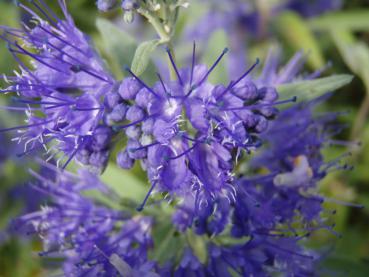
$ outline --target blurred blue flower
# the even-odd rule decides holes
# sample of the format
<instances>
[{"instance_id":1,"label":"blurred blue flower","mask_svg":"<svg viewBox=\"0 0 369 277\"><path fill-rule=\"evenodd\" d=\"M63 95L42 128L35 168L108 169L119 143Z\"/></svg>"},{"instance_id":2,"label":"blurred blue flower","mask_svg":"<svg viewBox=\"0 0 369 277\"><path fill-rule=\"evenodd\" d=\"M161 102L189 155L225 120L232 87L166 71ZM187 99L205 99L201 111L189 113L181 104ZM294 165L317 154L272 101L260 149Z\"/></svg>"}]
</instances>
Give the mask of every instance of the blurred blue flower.
<instances>
[{"instance_id":1,"label":"blurred blue flower","mask_svg":"<svg viewBox=\"0 0 369 277\"><path fill-rule=\"evenodd\" d=\"M30 234L36 233L42 238L44 245L44 251L39 254L43 256L57 256L65 259L64 265L65 275L72 276L111 276L118 274L123 274L128 271L134 272L146 268L147 272L153 268L154 263L147 261L147 251L152 246L151 233L152 218L142 216L132 217L129 213L111 209L104 205L98 203L98 200L84 195L94 190L100 195L114 199L115 195L103 184L99 180L96 176L85 170L79 171L77 175L60 170L53 166L45 164L49 169L54 171L55 179L48 179L31 170L31 174L38 180L32 186L35 192L40 192L49 197L48 204L44 204L41 209L22 216L13 222L13 226L16 230Z\"/></svg>"}]
</instances>

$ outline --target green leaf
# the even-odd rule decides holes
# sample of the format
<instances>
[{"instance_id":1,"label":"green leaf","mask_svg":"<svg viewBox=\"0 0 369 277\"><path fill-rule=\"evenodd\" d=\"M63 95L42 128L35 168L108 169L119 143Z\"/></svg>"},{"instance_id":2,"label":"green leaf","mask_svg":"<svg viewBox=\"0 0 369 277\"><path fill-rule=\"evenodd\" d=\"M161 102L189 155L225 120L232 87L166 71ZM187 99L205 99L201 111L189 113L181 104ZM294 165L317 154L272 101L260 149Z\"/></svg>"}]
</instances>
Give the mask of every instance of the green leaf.
<instances>
[{"instance_id":1,"label":"green leaf","mask_svg":"<svg viewBox=\"0 0 369 277\"><path fill-rule=\"evenodd\" d=\"M149 64L151 57L152 54L155 50L159 44L159 40L150 40L152 41L147 41L140 44L137 48L135 52L131 67L131 70L138 76L140 75L145 71Z\"/></svg>"},{"instance_id":2,"label":"green leaf","mask_svg":"<svg viewBox=\"0 0 369 277\"><path fill-rule=\"evenodd\" d=\"M151 259L157 261L160 265L164 265L168 260L176 261L181 257L184 246L184 241L182 237L176 234L176 230L173 225L170 221L165 221L165 217L164 220L158 219L159 221L154 229L152 235L154 239L155 243L155 247L151 249L149 254Z\"/></svg>"},{"instance_id":3,"label":"green leaf","mask_svg":"<svg viewBox=\"0 0 369 277\"><path fill-rule=\"evenodd\" d=\"M96 22L96 25L101 35L103 42L105 53L109 57L113 67L121 69L125 66L131 63L137 44L135 39L131 35L120 29L106 19L98 18Z\"/></svg>"},{"instance_id":4,"label":"green leaf","mask_svg":"<svg viewBox=\"0 0 369 277\"><path fill-rule=\"evenodd\" d=\"M122 198L128 198L135 201L140 202L144 199L148 189L144 183L140 179L135 176L129 171L121 169L113 163L109 163L105 172L101 177L102 181L110 187Z\"/></svg>"},{"instance_id":5,"label":"green leaf","mask_svg":"<svg viewBox=\"0 0 369 277\"><path fill-rule=\"evenodd\" d=\"M312 19L308 22L309 26L315 30L321 31L343 29L347 29L353 31L369 31L369 10L352 10L348 11L346 10L343 12L339 12L331 13Z\"/></svg>"},{"instance_id":6,"label":"green leaf","mask_svg":"<svg viewBox=\"0 0 369 277\"><path fill-rule=\"evenodd\" d=\"M1 13L0 20L0 25L3 25L13 27L18 27L19 23L18 22L18 14L17 9L15 5L11 3L3 3L3 1L0 1L0 9ZM1 74L9 74L11 73L13 68L14 68L14 60L12 56L7 48L5 43L2 40L0 43L0 58L1 56L0 65L0 70ZM0 86L3 84L2 80L0 80Z\"/></svg>"},{"instance_id":7,"label":"green leaf","mask_svg":"<svg viewBox=\"0 0 369 277\"><path fill-rule=\"evenodd\" d=\"M33 246L31 240L23 240L13 234L15 236L11 236L11 232L8 232L7 239L2 240L0 247L0 276L10 276L14 277L33 276L41 276L43 271L41 269L40 259L35 258L34 254L36 250L31 246ZM53 276L47 274L44 276Z\"/></svg>"},{"instance_id":8,"label":"green leaf","mask_svg":"<svg viewBox=\"0 0 369 277\"><path fill-rule=\"evenodd\" d=\"M367 277L369 270L369 266L367 262L354 259L346 254L345 256L340 256L337 254L333 254L328 257L323 263L323 268L325 269L321 275L323 277L327 277L332 276L332 272L340 273L344 276L353 277Z\"/></svg>"},{"instance_id":9,"label":"green leaf","mask_svg":"<svg viewBox=\"0 0 369 277\"><path fill-rule=\"evenodd\" d=\"M193 232L192 230L188 230L186 234L187 236L187 240L194 254L199 260L202 264L205 264L207 260L208 256L207 246L205 238L194 233Z\"/></svg>"},{"instance_id":10,"label":"green leaf","mask_svg":"<svg viewBox=\"0 0 369 277\"><path fill-rule=\"evenodd\" d=\"M228 46L228 38L226 34L223 30L216 30L212 35L209 40L207 49L204 54L203 60L206 65L210 68L221 54L224 48ZM220 64L215 68L209 76L209 81L213 83L221 83L225 84L227 80L227 72L225 64Z\"/></svg>"},{"instance_id":11,"label":"green leaf","mask_svg":"<svg viewBox=\"0 0 369 277\"><path fill-rule=\"evenodd\" d=\"M314 98L318 97L328 92L332 92L338 89L351 82L353 78L353 75L343 74L335 75L328 77L321 78L313 80L303 81L297 81L289 84L285 84L277 86L277 89L282 99L283 98L288 98L292 97L297 96L297 101L301 102L302 101L310 100Z\"/></svg>"},{"instance_id":12,"label":"green leaf","mask_svg":"<svg viewBox=\"0 0 369 277\"><path fill-rule=\"evenodd\" d=\"M369 90L369 48L364 42L358 41L350 31L337 29L331 32L332 37L342 56L346 64L351 70L354 73L360 77L365 84Z\"/></svg>"},{"instance_id":13,"label":"green leaf","mask_svg":"<svg viewBox=\"0 0 369 277\"><path fill-rule=\"evenodd\" d=\"M318 43L314 35L308 27L303 19L297 14L290 12L286 12L279 16L276 23L277 29L280 36L284 38L287 43L296 51L304 50L309 53L308 59L308 63L313 69L318 69L324 66L325 62Z\"/></svg>"}]
</instances>

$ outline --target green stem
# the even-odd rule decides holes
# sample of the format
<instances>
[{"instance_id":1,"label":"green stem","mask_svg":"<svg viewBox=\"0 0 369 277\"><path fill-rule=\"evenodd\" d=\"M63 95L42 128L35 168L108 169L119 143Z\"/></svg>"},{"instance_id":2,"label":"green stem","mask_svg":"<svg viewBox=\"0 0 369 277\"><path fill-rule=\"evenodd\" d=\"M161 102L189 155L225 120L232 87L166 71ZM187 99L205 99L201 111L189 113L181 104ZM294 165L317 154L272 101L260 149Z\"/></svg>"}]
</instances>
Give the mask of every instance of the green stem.
<instances>
[{"instance_id":1,"label":"green stem","mask_svg":"<svg viewBox=\"0 0 369 277\"><path fill-rule=\"evenodd\" d=\"M160 38L159 44L166 44L172 55L175 62L175 54L171 40L173 35L174 28L178 15L179 8L177 6L173 12L169 7L169 3L164 7L163 14L163 21L156 15L149 11L144 7L138 9L137 12L147 19L153 27L159 36ZM170 71L170 76L173 81L177 78L176 73L168 56L168 64ZM167 29L165 25L165 24L167 24Z\"/></svg>"},{"instance_id":2,"label":"green stem","mask_svg":"<svg viewBox=\"0 0 369 277\"><path fill-rule=\"evenodd\" d=\"M369 88L363 103L362 104L357 115L354 126L352 131L351 136L352 139L356 139L362 134L362 130L369 112Z\"/></svg>"},{"instance_id":3,"label":"green stem","mask_svg":"<svg viewBox=\"0 0 369 277\"><path fill-rule=\"evenodd\" d=\"M159 36L160 38L160 42L161 44L168 43L170 40L171 39L170 34L169 34L165 31L164 27L158 18L155 16L150 12L142 8L140 8L136 11L140 14L145 17L154 28Z\"/></svg>"}]
</instances>

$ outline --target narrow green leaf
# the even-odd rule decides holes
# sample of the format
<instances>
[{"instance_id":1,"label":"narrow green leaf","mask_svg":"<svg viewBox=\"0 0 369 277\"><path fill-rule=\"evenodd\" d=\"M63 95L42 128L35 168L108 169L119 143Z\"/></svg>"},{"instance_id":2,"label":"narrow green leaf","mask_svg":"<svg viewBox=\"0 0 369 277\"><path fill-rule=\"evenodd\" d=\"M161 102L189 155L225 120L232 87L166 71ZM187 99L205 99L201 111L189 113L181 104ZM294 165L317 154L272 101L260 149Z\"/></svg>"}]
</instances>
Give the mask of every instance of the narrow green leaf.
<instances>
[{"instance_id":1,"label":"narrow green leaf","mask_svg":"<svg viewBox=\"0 0 369 277\"><path fill-rule=\"evenodd\" d=\"M332 272L337 272L342 273L342 276L355 277L367 277L369 270L369 265L365 260L361 260L353 258L345 252L345 253L340 255L336 253L329 255L327 259L324 260L323 265L326 270L321 276L324 277L328 277L332 276ZM348 246L350 247L353 241L348 240ZM356 234L355 239L360 235ZM344 251L346 251L346 247ZM363 244L363 242L360 243Z\"/></svg>"},{"instance_id":2,"label":"narrow green leaf","mask_svg":"<svg viewBox=\"0 0 369 277\"><path fill-rule=\"evenodd\" d=\"M190 246L193 251L194 255L198 258L201 263L205 264L207 260L208 256L207 245L205 239L201 236L195 234L192 230L188 230L186 234L187 235L187 239Z\"/></svg>"},{"instance_id":3,"label":"narrow green leaf","mask_svg":"<svg viewBox=\"0 0 369 277\"><path fill-rule=\"evenodd\" d=\"M104 49L106 54L109 58L114 67L120 70L125 66L131 63L137 44L135 39L129 34L120 29L106 19L98 18L96 22L96 25L101 35L103 42Z\"/></svg>"},{"instance_id":4,"label":"narrow green leaf","mask_svg":"<svg viewBox=\"0 0 369 277\"><path fill-rule=\"evenodd\" d=\"M280 94L281 98L288 98L292 97L297 96L297 101L301 102L302 101L310 100L314 98L318 97L328 92L332 92L338 89L351 82L353 78L353 75L343 74L335 75L328 77L321 78L313 80L303 81L297 81L289 84L285 84L277 86L277 89Z\"/></svg>"},{"instance_id":5,"label":"narrow green leaf","mask_svg":"<svg viewBox=\"0 0 369 277\"><path fill-rule=\"evenodd\" d=\"M159 44L159 40L150 40L152 41L147 41L140 44L137 48L135 52L131 67L131 70L138 76L140 75L145 71L149 64L151 57L152 54L155 50Z\"/></svg>"},{"instance_id":6,"label":"narrow green leaf","mask_svg":"<svg viewBox=\"0 0 369 277\"><path fill-rule=\"evenodd\" d=\"M18 27L18 14L17 9L15 5L11 3L5 3L2 1L0 1L0 9L1 13L0 20L0 25L4 25L14 27ZM0 43L0 55L1 59L0 64L0 72L6 74L7 74L11 73L13 68L14 60L12 56L7 48L5 43L2 40ZM0 87L2 84L2 80L0 80Z\"/></svg>"},{"instance_id":7,"label":"narrow green leaf","mask_svg":"<svg viewBox=\"0 0 369 277\"><path fill-rule=\"evenodd\" d=\"M139 202L143 200L146 194L148 189L142 181L136 177L129 171L121 169L113 163L109 163L105 172L101 177L102 181L110 187L122 198L128 198Z\"/></svg>"},{"instance_id":8,"label":"narrow green leaf","mask_svg":"<svg viewBox=\"0 0 369 277\"><path fill-rule=\"evenodd\" d=\"M325 62L318 43L314 35L308 27L303 19L298 15L294 13L290 12L286 12L277 18L276 24L278 32L292 48L296 51L304 50L309 54L308 59L308 63L313 69L318 69L324 66Z\"/></svg>"},{"instance_id":9,"label":"narrow green leaf","mask_svg":"<svg viewBox=\"0 0 369 277\"><path fill-rule=\"evenodd\" d=\"M152 235L156 244L154 248L152 248L149 254L151 259L157 261L160 265L164 265L168 260L175 260L181 257L184 246L184 240L179 236L175 235L176 231L173 225L170 221L161 220L161 222L159 218L159 221L154 229Z\"/></svg>"},{"instance_id":10,"label":"narrow green leaf","mask_svg":"<svg viewBox=\"0 0 369 277\"><path fill-rule=\"evenodd\" d=\"M319 17L315 17L308 22L309 26L315 30L322 31L342 29L347 29L353 31L369 31L369 10L351 10L349 11L345 10L345 11L330 13Z\"/></svg>"},{"instance_id":11,"label":"narrow green leaf","mask_svg":"<svg viewBox=\"0 0 369 277\"><path fill-rule=\"evenodd\" d=\"M226 34L223 30L216 30L212 35L209 40L207 49L204 53L203 61L209 68L217 59L221 55L224 48L228 46L228 38ZM225 58L222 62L222 64L218 65L212 72L209 77L209 81L213 83L226 83L227 79L227 72L226 67L224 63Z\"/></svg>"},{"instance_id":12,"label":"narrow green leaf","mask_svg":"<svg viewBox=\"0 0 369 277\"><path fill-rule=\"evenodd\" d=\"M365 84L368 89L369 87L369 48L366 44L362 42L357 40L351 32L347 30L340 30L338 29L331 32L332 37L342 56L346 64L351 70L354 73L360 77Z\"/></svg>"}]
</instances>

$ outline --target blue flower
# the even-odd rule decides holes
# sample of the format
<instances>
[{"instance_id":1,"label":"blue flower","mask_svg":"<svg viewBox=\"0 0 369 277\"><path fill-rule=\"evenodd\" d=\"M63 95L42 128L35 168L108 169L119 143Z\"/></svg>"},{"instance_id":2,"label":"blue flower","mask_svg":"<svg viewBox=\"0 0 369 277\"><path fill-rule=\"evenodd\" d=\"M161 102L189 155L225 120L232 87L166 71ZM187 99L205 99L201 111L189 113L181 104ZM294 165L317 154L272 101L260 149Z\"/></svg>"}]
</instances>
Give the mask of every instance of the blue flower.
<instances>
[{"instance_id":1,"label":"blue flower","mask_svg":"<svg viewBox=\"0 0 369 277\"><path fill-rule=\"evenodd\" d=\"M298 240L291 238L269 239L262 237L253 237L244 244L237 244L229 247L210 245L208 271L210 276L235 276L231 273L235 273L241 276L269 276L273 273L277 273L286 274L286 276L314 276L314 262L315 258L313 253L304 250L297 244Z\"/></svg>"},{"instance_id":2,"label":"blue flower","mask_svg":"<svg viewBox=\"0 0 369 277\"><path fill-rule=\"evenodd\" d=\"M127 212L118 211L98 203L96 199L84 195L89 192L96 191L101 195L114 199L115 195L103 184L99 180L96 176L85 170L80 171L77 175L64 171L60 171L55 166L44 164L55 172L55 179L47 179L32 171L32 175L38 180L33 186L34 190L41 192L49 197L50 201L39 210L20 217L13 224L20 231L24 230L31 234L36 233L42 238L44 245L44 251L39 254L45 256L58 255L66 260L63 265L66 275L81 276L88 274L92 276L110 276L123 273L129 271L138 272L145 269L147 273L154 268L154 263L148 261L147 252L152 246L151 231L153 220L149 217L133 217Z\"/></svg>"},{"instance_id":3,"label":"blue flower","mask_svg":"<svg viewBox=\"0 0 369 277\"><path fill-rule=\"evenodd\" d=\"M276 115L277 110L274 106L278 104L278 95L274 87L257 86L248 77L249 73L256 67L258 61L242 74L226 86L220 85L215 86L207 81L208 77L226 53L226 48L209 69L203 65L196 65L194 44L192 64L190 68L179 69L176 64L170 51L167 51L178 80L166 81L159 75L159 82L150 87L127 67L127 70L133 77L123 80L119 88L119 95L131 103L127 110L126 118L129 120L127 124L115 126L115 130L125 130L126 135L130 138L126 147L118 156L118 164L124 168L132 168L134 160L141 160L148 175L152 186L143 203L139 208L141 210L153 190L167 192L172 196L184 197L190 192L197 196L196 204L209 202L210 207L213 200L224 198L233 199L233 172L236 158L257 148L261 145L257 135L266 130L269 120Z\"/></svg>"},{"instance_id":4,"label":"blue flower","mask_svg":"<svg viewBox=\"0 0 369 277\"><path fill-rule=\"evenodd\" d=\"M107 138L111 132L104 127L105 109L107 113L119 99L112 99L111 92L115 89L113 77L106 70L101 59L94 49L88 37L77 28L61 1L61 6L65 19L63 20L56 16L43 2L32 1L32 5L47 19L42 18L29 8L20 4L22 8L34 17L35 25L32 29L18 29L2 27L4 32L0 37L8 43L8 49L19 64L19 72L14 76L4 77L9 86L1 92L7 93L12 92L17 95L12 100L22 105L26 115L26 125L0 130L4 131L18 131L17 141L26 143L29 151L38 150L52 144L49 153L55 155L61 152L66 158L65 167L76 155L80 156L82 150L84 152L82 161L91 165L98 171L103 170L107 160L109 149L109 141L95 143L103 136ZM25 56L31 60L32 66L28 66L20 60L21 56ZM114 116L107 114L109 122L119 119L117 113L112 111ZM89 163L86 155L87 151L93 157ZM105 101L105 95L111 97ZM87 147L92 143L92 148ZM105 134L101 135L102 129Z\"/></svg>"},{"instance_id":5,"label":"blue flower","mask_svg":"<svg viewBox=\"0 0 369 277\"><path fill-rule=\"evenodd\" d=\"M322 152L326 146L336 143L342 143L331 138L340 130L335 122L339 113L329 113L313 116L313 110L316 105L325 100L329 94L317 99L291 107L283 111L271 125L267 132L263 133L261 137L269 142L268 146L251 160L251 165L255 168L263 168L268 170L269 174L256 177L240 179L240 184L237 188L237 199L235 203L236 208L233 214L233 221L232 232L234 236L250 235L268 230L276 230L275 226L281 223L291 226L285 230L296 234L308 235L313 231L319 229L325 229L335 234L331 226L326 224L321 217L323 210L323 202L329 200L319 194L318 186L320 181L330 172L334 170L348 170L352 168L342 162L345 154L329 162L324 161Z\"/></svg>"}]
</instances>

